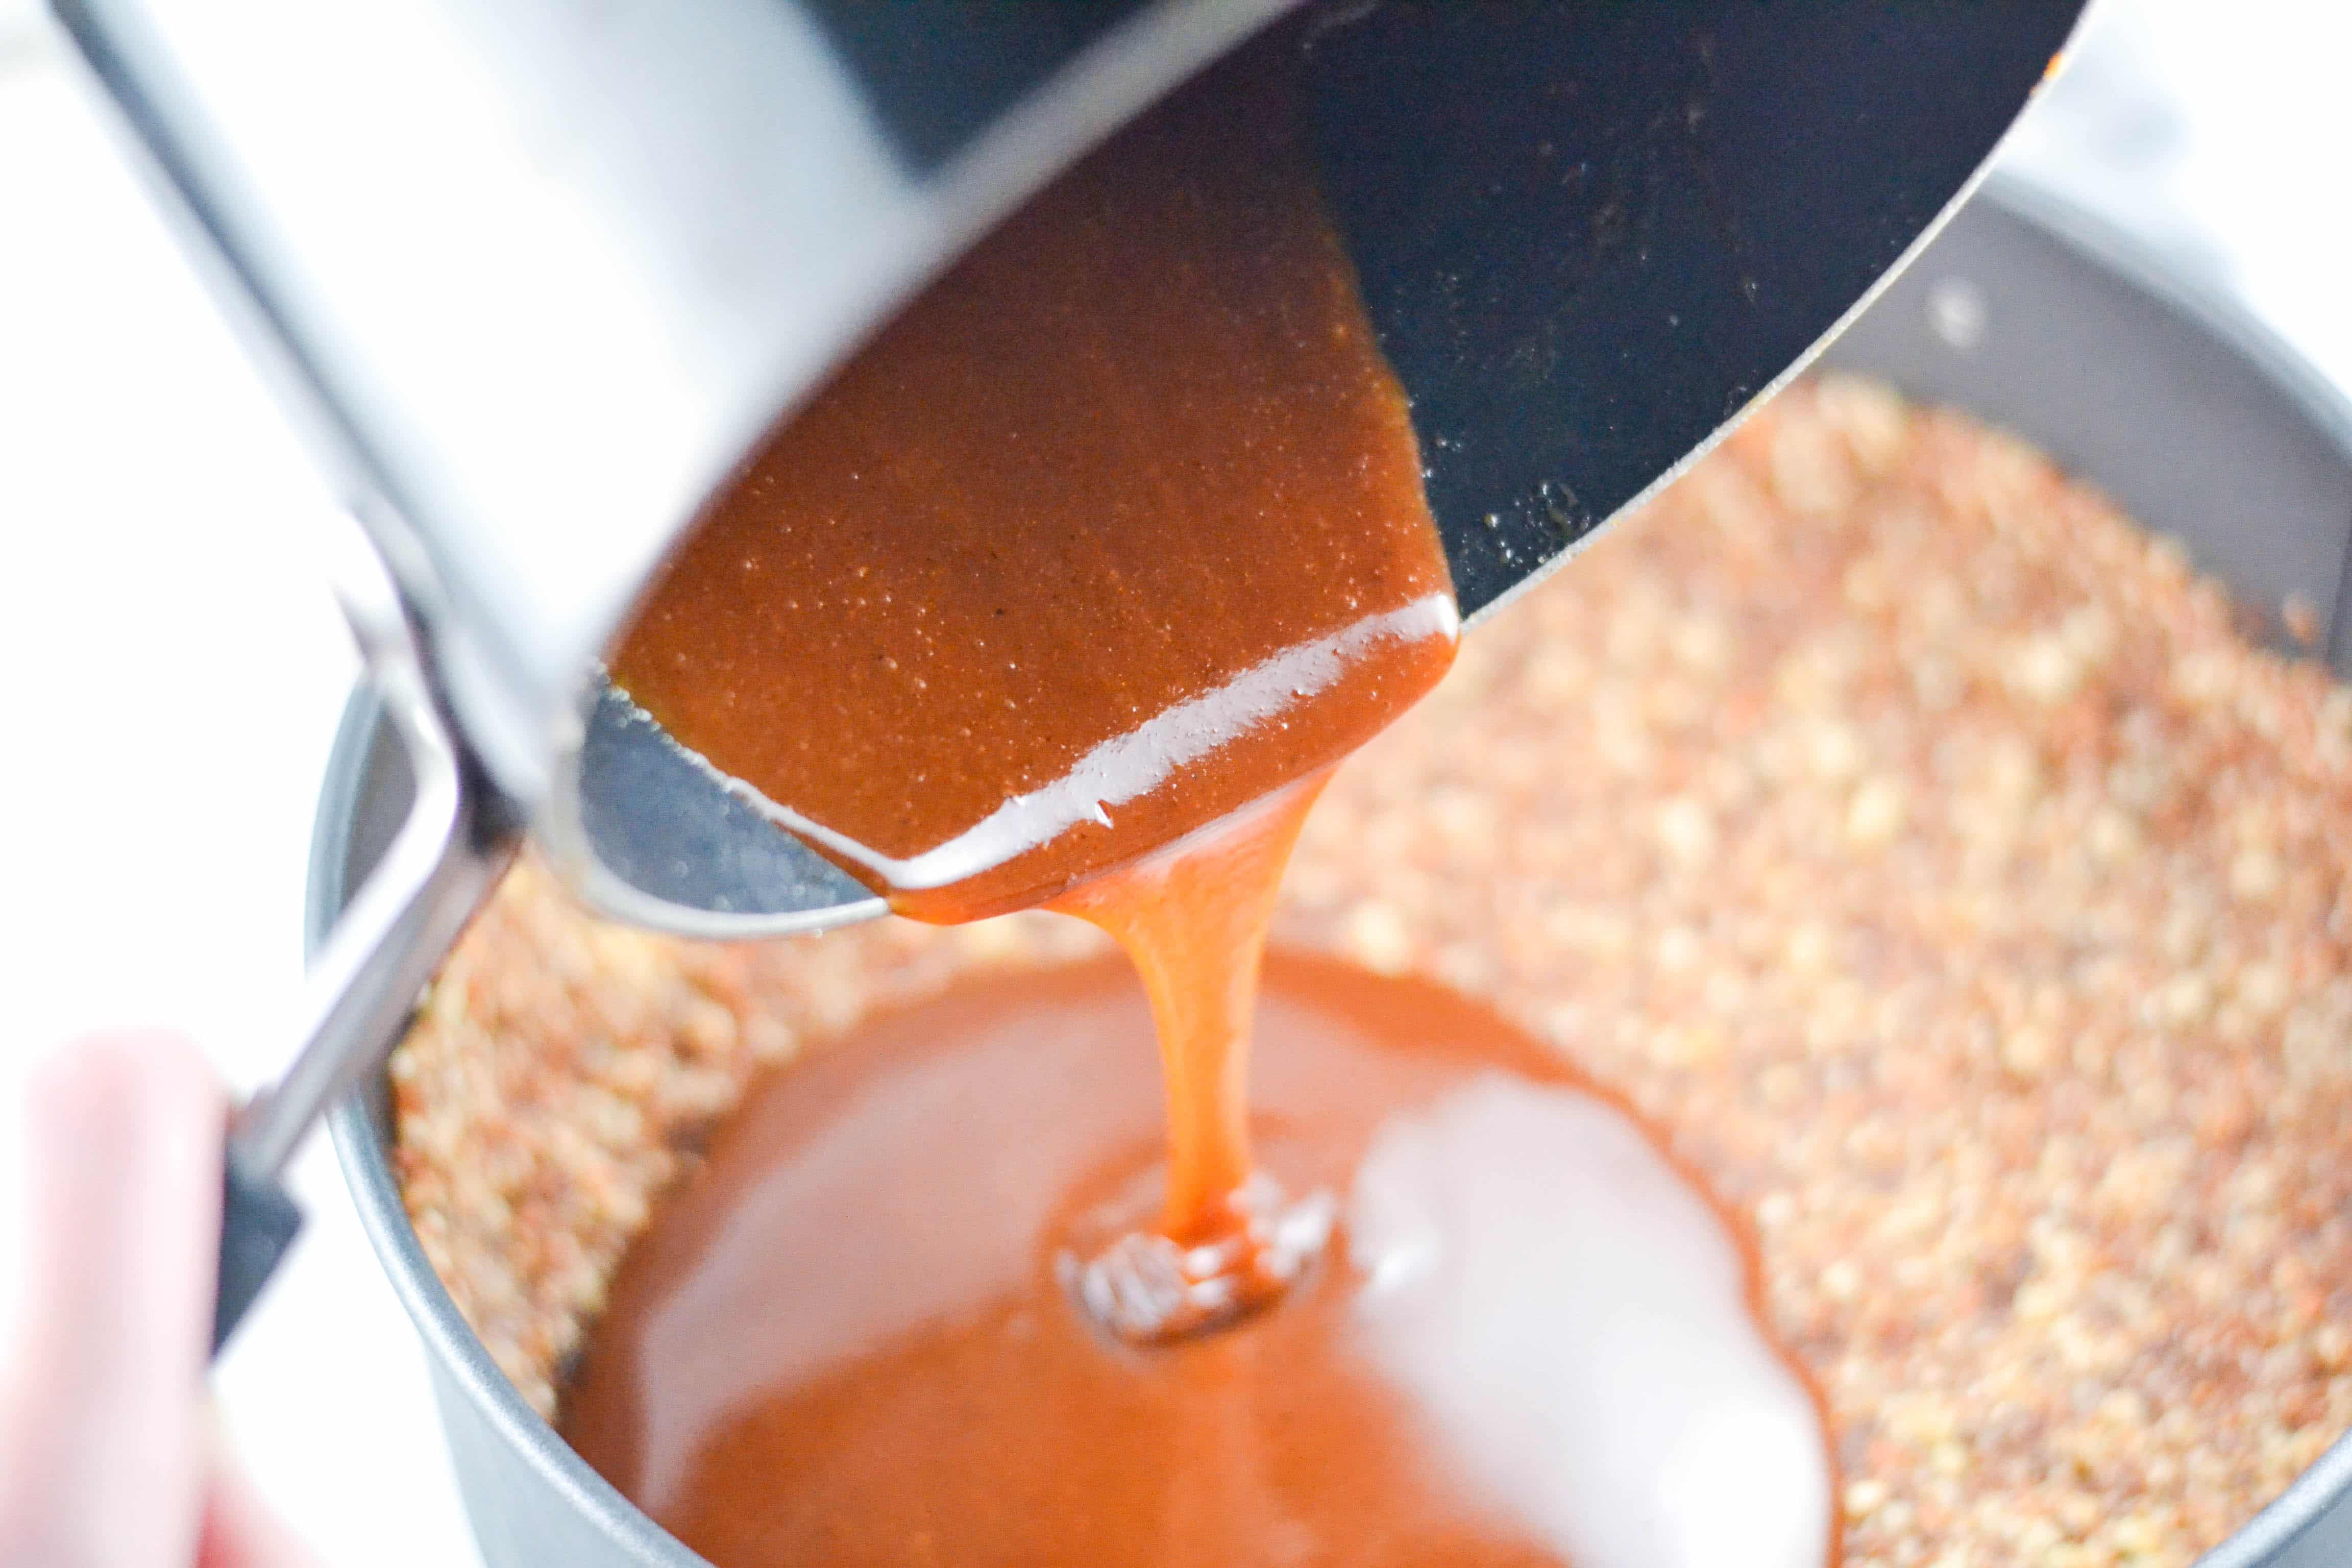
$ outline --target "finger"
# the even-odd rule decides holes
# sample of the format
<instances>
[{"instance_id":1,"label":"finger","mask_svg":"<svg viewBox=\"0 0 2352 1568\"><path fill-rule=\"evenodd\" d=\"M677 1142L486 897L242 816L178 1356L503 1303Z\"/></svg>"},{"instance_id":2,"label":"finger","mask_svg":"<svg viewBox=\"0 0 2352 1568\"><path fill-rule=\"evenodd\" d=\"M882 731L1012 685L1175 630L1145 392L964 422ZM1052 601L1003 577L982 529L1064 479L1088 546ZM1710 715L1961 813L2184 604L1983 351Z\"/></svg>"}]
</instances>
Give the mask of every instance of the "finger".
<instances>
[{"instance_id":1,"label":"finger","mask_svg":"<svg viewBox=\"0 0 2352 1568\"><path fill-rule=\"evenodd\" d=\"M100 1568L173 1568L191 1560L201 1519L207 1455L197 1413L208 1349L218 1222L224 1105L217 1083L188 1044L163 1035L116 1035L89 1038L35 1072L27 1098L29 1237L22 1342L0 1415L0 1538L27 1561Z\"/></svg>"},{"instance_id":2,"label":"finger","mask_svg":"<svg viewBox=\"0 0 2352 1568\"><path fill-rule=\"evenodd\" d=\"M314 1568L314 1556L265 1500L224 1440L216 1418L209 1422L212 1452L211 1477L195 1568Z\"/></svg>"}]
</instances>

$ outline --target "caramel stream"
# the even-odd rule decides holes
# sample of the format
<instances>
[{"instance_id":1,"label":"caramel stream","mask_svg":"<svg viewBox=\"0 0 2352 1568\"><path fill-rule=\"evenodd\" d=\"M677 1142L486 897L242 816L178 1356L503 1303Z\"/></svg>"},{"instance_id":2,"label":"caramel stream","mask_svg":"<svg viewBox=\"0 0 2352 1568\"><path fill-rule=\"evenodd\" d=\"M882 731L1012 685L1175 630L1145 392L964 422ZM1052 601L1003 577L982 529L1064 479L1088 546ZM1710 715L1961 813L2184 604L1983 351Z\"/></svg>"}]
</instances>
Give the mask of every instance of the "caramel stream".
<instances>
[{"instance_id":1,"label":"caramel stream","mask_svg":"<svg viewBox=\"0 0 2352 1568\"><path fill-rule=\"evenodd\" d=\"M1403 395L1379 353L1342 247L1319 206L1286 50L1276 40L1212 73L1085 162L940 279L771 442L671 563L614 658L614 678L680 742L754 790L772 815L916 918L953 922L1043 902L1100 925L1129 952L1151 994L1166 1076L1171 1144L1161 1258L1128 1251L1106 1266L1216 1272L1160 1291L1166 1312L1115 1313L1121 1332L1148 1340L1231 1316L1274 1295L1307 1258L1278 1244L1284 1210L1251 1174L1245 1121L1248 1018L1281 868L1322 773L1432 687L1451 662L1457 621Z\"/></svg>"},{"instance_id":2,"label":"caramel stream","mask_svg":"<svg viewBox=\"0 0 2352 1568\"><path fill-rule=\"evenodd\" d=\"M1267 932L1284 867L1324 779L1319 775L1290 785L1250 809L1146 860L1079 886L1049 907L1087 920L1111 934L1131 960L1150 1001L1166 1099L1166 1187L1156 1238L1129 1237L1081 1269L1076 1289L1098 1320L1124 1337L1148 1342L1180 1337L1267 1303L1319 1252L1328 1226L1312 1210L1286 1209L1285 1194L1267 1178L1255 1179L1249 1136L1250 1035Z\"/></svg>"}]
</instances>

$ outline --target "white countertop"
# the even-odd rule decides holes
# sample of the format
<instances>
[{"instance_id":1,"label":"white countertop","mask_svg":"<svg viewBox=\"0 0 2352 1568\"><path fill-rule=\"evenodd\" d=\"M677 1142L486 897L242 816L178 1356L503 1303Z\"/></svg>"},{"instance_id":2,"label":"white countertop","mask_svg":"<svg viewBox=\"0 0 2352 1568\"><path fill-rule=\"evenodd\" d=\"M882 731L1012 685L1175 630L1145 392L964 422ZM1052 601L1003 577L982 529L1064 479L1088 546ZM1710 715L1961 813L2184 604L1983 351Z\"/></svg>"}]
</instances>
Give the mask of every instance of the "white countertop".
<instances>
[{"instance_id":1,"label":"white countertop","mask_svg":"<svg viewBox=\"0 0 2352 1568\"><path fill-rule=\"evenodd\" d=\"M164 1022L192 1032L240 1087L259 1082L286 1051L282 1015L299 976L300 894L310 813L336 717L356 668L308 543L326 500L272 408L142 198L29 0L0 0L0 667L10 678L12 741L0 776L0 818L10 824L0 931L10 1026L0 1037L0 1334L14 1281L17 1085L25 1062L77 1029L109 1022ZM2341 282L2352 237L2343 165L2352 137L2340 65L2352 55L2352 10L2329 0L2111 0L2089 47L2011 148L2011 161L2151 235L2225 284L2346 385L2352 385L2352 305ZM219 1372L219 1401L263 1488L332 1564L461 1563L473 1560L414 1339L366 1247L322 1137L300 1159L293 1182L311 1217L302 1245Z\"/></svg>"}]
</instances>

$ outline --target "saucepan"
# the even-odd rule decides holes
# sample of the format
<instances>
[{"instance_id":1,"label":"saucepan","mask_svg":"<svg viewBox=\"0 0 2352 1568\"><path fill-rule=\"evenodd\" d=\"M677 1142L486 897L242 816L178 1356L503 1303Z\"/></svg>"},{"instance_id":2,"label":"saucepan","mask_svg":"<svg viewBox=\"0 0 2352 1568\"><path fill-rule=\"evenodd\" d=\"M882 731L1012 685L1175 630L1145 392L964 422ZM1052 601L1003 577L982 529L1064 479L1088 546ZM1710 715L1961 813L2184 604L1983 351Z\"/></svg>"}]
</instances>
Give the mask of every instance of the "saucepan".
<instances>
[{"instance_id":1,"label":"saucepan","mask_svg":"<svg viewBox=\"0 0 2352 1568\"><path fill-rule=\"evenodd\" d=\"M2177 279L2125 238L2029 186L1999 180L1958 214L1906 273L1827 350L1822 364L1881 376L1916 398L1959 406L2021 435L2109 492L2151 529L2180 538L2198 563L2227 581L2255 624L2285 644L2280 609L2291 597L2318 613L2324 658L2352 676L2352 408L2310 367L2237 310ZM698 1561L581 1461L495 1368L434 1272L409 1225L394 1173L386 1085L378 1078L332 1115L333 1136L365 1226L423 1339L466 1504L487 1560L497 1568L543 1563L591 1568L689 1568ZM312 848L307 926L315 949L402 825L410 794L403 750L370 694L352 702L330 763ZM2204 1568L2314 1568L2352 1560L2352 1438L2345 1439L2205 1560Z\"/></svg>"},{"instance_id":2,"label":"saucepan","mask_svg":"<svg viewBox=\"0 0 2352 1568\"><path fill-rule=\"evenodd\" d=\"M691 936L767 936L879 915L877 900L615 712L596 660L661 556L772 421L791 412L898 304L1031 192L1208 61L1254 37L1291 55L1330 214L1358 272L1369 317L1406 392L1461 609L1475 621L1706 446L1848 317L1962 195L2074 32L2084 0L1934 6L1896 0L1696 0L1645 5L1602 0L1128 0L1089 6L983 0L514 0L487 7L459 0L52 0L69 30L374 549L341 586L371 675L419 772L413 816L314 963L294 1063L232 1126L216 1344L287 1247L299 1219L273 1180L322 1108L382 1062L421 985L528 828L571 890L614 917Z\"/></svg>"}]
</instances>

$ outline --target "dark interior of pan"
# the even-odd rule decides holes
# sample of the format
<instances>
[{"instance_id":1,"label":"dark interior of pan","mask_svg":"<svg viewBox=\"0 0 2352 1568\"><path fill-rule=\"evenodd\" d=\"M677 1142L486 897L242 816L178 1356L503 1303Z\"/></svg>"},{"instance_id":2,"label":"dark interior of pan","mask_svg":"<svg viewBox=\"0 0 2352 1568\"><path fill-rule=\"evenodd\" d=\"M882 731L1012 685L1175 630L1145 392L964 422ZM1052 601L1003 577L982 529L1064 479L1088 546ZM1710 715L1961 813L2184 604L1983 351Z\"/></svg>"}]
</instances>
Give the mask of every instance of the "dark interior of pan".
<instances>
[{"instance_id":1,"label":"dark interior of pan","mask_svg":"<svg viewBox=\"0 0 2352 1568\"><path fill-rule=\"evenodd\" d=\"M1844 0L1803 4L1461 5L1441 0L1391 0L1312 34L1306 66L1326 192L1356 266L1381 344L1408 392L1462 609L1470 616L1646 489L1790 368L1867 294L1964 188L2047 71L2081 10L2068 0L1929 5Z\"/></svg>"}]
</instances>

